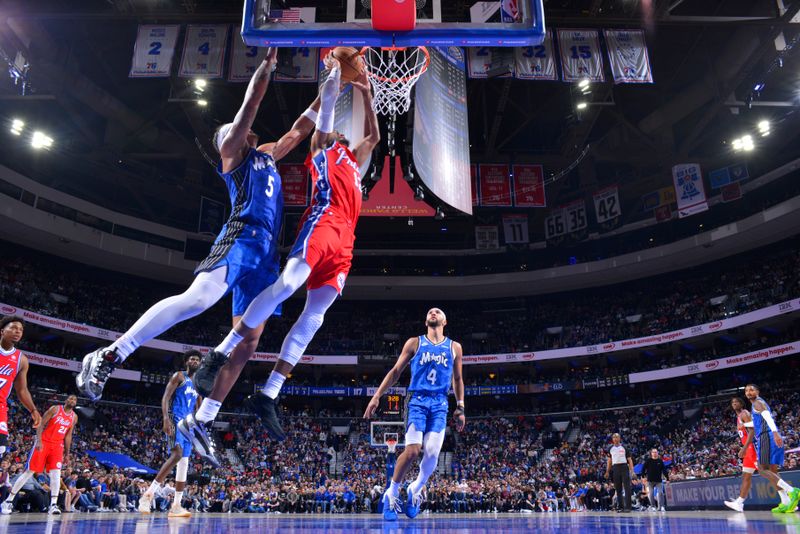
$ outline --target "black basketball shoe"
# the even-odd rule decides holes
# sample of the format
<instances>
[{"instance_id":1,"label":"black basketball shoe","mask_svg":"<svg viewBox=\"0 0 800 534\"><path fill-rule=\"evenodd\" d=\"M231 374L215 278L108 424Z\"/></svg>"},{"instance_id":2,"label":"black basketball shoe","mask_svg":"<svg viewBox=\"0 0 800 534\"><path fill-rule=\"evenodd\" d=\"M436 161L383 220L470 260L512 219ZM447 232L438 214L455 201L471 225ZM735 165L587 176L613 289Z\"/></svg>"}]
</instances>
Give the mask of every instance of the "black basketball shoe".
<instances>
[{"instance_id":1,"label":"black basketball shoe","mask_svg":"<svg viewBox=\"0 0 800 534\"><path fill-rule=\"evenodd\" d=\"M197 392L204 398L208 398L211 393L217 375L222 366L226 363L228 357L224 354L216 351L210 351L202 358L200 366L194 374L192 381Z\"/></svg>"},{"instance_id":2,"label":"black basketball shoe","mask_svg":"<svg viewBox=\"0 0 800 534\"><path fill-rule=\"evenodd\" d=\"M286 439L286 435L282 429L278 418L277 409L277 401L260 392L258 392L245 398L245 406L258 416L271 438L276 441L282 441Z\"/></svg>"}]
</instances>

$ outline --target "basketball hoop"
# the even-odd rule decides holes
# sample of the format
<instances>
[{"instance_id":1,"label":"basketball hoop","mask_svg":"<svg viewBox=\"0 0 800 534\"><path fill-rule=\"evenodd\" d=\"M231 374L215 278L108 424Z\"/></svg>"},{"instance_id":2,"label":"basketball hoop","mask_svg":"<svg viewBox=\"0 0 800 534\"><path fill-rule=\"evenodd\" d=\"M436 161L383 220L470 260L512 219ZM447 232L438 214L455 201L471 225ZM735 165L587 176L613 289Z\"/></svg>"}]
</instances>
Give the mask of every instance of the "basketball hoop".
<instances>
[{"instance_id":1,"label":"basketball hoop","mask_svg":"<svg viewBox=\"0 0 800 534\"><path fill-rule=\"evenodd\" d=\"M388 449L388 453L391 454L395 453L398 442L398 433L384 433L384 442Z\"/></svg>"},{"instance_id":2,"label":"basketball hoop","mask_svg":"<svg viewBox=\"0 0 800 534\"><path fill-rule=\"evenodd\" d=\"M428 68L430 61L429 53L425 47L398 47L378 48L364 47L361 52L368 70L368 76L374 91L373 107L376 113L394 116L407 112L410 106L411 98L411 90L419 78Z\"/></svg>"}]
</instances>

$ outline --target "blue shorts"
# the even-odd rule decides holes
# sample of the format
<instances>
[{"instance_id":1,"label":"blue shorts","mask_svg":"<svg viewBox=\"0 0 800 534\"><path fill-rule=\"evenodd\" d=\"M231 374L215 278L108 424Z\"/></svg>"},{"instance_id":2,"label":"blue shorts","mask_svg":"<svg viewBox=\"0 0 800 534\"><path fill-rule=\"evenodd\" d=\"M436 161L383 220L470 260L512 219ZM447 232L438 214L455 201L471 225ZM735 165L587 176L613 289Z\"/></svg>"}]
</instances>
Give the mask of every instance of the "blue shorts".
<instances>
[{"instance_id":1,"label":"blue shorts","mask_svg":"<svg viewBox=\"0 0 800 534\"><path fill-rule=\"evenodd\" d=\"M266 228L257 226L244 226L240 232L230 231L226 224L212 247L208 257L196 268L195 273L211 271L223 266L227 267L226 280L233 301L232 312L233 316L241 316L255 297L262 291L274 283L279 276L280 258L277 246L277 241ZM281 306L279 305L272 315L281 316Z\"/></svg>"},{"instance_id":2,"label":"blue shorts","mask_svg":"<svg viewBox=\"0 0 800 534\"><path fill-rule=\"evenodd\" d=\"M412 423L416 430L423 432L423 434L430 432L441 432L445 430L447 422L448 410L448 402L447 395L443 394L431 394L410 393L407 399L406 410L406 431L407 433Z\"/></svg>"},{"instance_id":3,"label":"blue shorts","mask_svg":"<svg viewBox=\"0 0 800 534\"><path fill-rule=\"evenodd\" d=\"M173 420L175 427L175 436L173 440L167 435L165 435L170 453L174 447L179 445L182 449L182 457L187 458L191 457L192 449L192 444L191 440L187 439L182 433L177 430L177 426L181 419L175 419Z\"/></svg>"},{"instance_id":4,"label":"blue shorts","mask_svg":"<svg viewBox=\"0 0 800 534\"><path fill-rule=\"evenodd\" d=\"M772 432L763 432L754 442L758 464L760 469L768 469L770 465L783 466L785 453L783 447L779 447L775 444Z\"/></svg>"}]
</instances>

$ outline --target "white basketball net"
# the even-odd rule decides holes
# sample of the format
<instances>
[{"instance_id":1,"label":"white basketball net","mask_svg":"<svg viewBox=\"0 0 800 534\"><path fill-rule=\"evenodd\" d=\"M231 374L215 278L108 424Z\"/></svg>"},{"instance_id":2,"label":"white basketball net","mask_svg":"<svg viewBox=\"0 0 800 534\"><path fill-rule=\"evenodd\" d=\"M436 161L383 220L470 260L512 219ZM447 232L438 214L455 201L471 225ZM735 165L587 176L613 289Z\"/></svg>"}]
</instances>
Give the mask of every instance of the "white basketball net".
<instances>
[{"instance_id":1,"label":"white basketball net","mask_svg":"<svg viewBox=\"0 0 800 534\"><path fill-rule=\"evenodd\" d=\"M394 115L406 113L410 105L412 88L419 78L427 69L429 62L428 51L423 47L411 47L398 49L364 48L363 57L368 68L369 78L374 91L373 106L377 114L388 115Z\"/></svg>"}]
</instances>

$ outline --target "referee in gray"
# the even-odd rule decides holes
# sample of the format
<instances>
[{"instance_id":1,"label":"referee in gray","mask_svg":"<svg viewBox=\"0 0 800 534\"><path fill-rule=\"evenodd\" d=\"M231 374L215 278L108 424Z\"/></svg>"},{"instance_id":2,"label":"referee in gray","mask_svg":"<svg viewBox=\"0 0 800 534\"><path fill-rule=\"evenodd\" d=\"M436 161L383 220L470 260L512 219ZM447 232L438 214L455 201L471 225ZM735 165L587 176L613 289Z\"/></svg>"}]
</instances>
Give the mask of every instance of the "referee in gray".
<instances>
[{"instance_id":1,"label":"referee in gray","mask_svg":"<svg viewBox=\"0 0 800 534\"><path fill-rule=\"evenodd\" d=\"M631 481L634 468L630 454L622 444L620 434L615 433L611 436L613 445L610 449L605 476L607 479L611 475L615 490L618 505L617 512L630 513L632 508ZM624 507L622 498L623 487L625 496Z\"/></svg>"}]
</instances>

